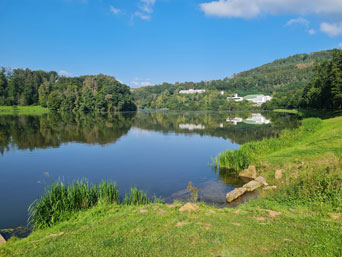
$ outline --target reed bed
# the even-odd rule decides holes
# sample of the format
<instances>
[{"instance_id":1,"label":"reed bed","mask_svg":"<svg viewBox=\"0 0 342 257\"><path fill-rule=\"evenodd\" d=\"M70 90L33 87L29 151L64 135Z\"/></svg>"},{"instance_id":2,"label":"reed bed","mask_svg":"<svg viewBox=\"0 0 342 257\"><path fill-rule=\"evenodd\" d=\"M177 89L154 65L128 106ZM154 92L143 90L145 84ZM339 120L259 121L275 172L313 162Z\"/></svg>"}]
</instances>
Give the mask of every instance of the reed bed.
<instances>
[{"instance_id":1,"label":"reed bed","mask_svg":"<svg viewBox=\"0 0 342 257\"><path fill-rule=\"evenodd\" d=\"M57 180L59 181L52 183L50 188L46 190L44 194L30 205L28 210L29 214L29 218L28 223L35 229L40 229L53 226L59 222L68 218L73 213L82 210L88 209L98 204L114 204L137 205L142 205L150 203L147 194L135 187L131 189L129 193L125 195L124 199L119 199L119 191L115 182L109 181L110 182L103 181L98 185L96 184L90 185L87 180L74 181L72 184L68 184L61 180Z\"/></svg>"},{"instance_id":2,"label":"reed bed","mask_svg":"<svg viewBox=\"0 0 342 257\"><path fill-rule=\"evenodd\" d=\"M216 167L220 167L229 169L233 169L237 171L245 169L258 157L269 154L276 151L280 150L286 147L290 147L295 144L299 140L303 140L304 138L309 136L320 128L322 124L322 120L315 118L311 118L302 121L302 126L296 129L292 130L283 130L278 138L268 138L261 141L255 141L247 143L243 145L238 149L234 151L229 150L220 154L214 160L214 164Z\"/></svg>"}]
</instances>

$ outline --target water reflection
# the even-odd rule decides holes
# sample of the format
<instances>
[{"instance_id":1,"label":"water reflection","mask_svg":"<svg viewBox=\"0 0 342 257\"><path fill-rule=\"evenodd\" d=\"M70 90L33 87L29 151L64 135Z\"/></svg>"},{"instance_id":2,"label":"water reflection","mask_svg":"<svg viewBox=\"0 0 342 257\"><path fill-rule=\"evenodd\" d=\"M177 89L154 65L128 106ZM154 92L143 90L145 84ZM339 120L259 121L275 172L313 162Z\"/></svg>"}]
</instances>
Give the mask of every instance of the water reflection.
<instances>
[{"instance_id":1,"label":"water reflection","mask_svg":"<svg viewBox=\"0 0 342 257\"><path fill-rule=\"evenodd\" d=\"M3 154L7 151L18 149L22 150L25 149L33 150L37 148L60 147L61 144L71 142L102 145L116 142L121 137L127 134L131 127L136 127L148 131L157 131L165 133L194 133L202 135L208 135L225 139L229 139L233 143L241 144L253 140L259 140L265 137L277 136L282 129L287 128L293 128L299 126L299 120L297 116L293 115L274 113L208 113L186 112L176 113L154 112L141 112L136 114L134 113L110 115L78 114L51 114L40 116L34 116L20 115L22 116L8 115L0 116L0 153ZM255 124L263 126L254 127Z\"/></svg>"},{"instance_id":2,"label":"water reflection","mask_svg":"<svg viewBox=\"0 0 342 257\"><path fill-rule=\"evenodd\" d=\"M238 123L243 122L247 124L252 124L256 125L267 124L271 123L271 121L270 119L266 119L261 113L252 113L248 118L244 119L240 117L236 117L232 119L230 118L228 118L225 120L233 125L237 125Z\"/></svg>"},{"instance_id":3,"label":"water reflection","mask_svg":"<svg viewBox=\"0 0 342 257\"><path fill-rule=\"evenodd\" d=\"M0 116L0 206L7 206L1 209L0 229L25 225L27 217L27 207L44 192L46 185L60 177L68 182L86 177L91 183L99 183L103 180L116 180L122 195L133 186L141 188L151 196L156 195L170 200L187 198L186 186L190 180L198 189L198 200L224 205L226 193L243 182L235 175L223 170L214 172L208 164L214 156L227 149L236 150L239 145L252 140L259 140L265 137L277 136L283 128L293 128L299 125L298 117L288 114L266 113L255 114L251 113L203 112L141 112L137 113L107 115L83 114L47 114L42 116L14 115ZM262 119L271 121L256 126L247 121L251 119L258 122ZM238 118L248 122L238 122L234 125L226 122L227 118L231 120Z\"/></svg>"}]
</instances>

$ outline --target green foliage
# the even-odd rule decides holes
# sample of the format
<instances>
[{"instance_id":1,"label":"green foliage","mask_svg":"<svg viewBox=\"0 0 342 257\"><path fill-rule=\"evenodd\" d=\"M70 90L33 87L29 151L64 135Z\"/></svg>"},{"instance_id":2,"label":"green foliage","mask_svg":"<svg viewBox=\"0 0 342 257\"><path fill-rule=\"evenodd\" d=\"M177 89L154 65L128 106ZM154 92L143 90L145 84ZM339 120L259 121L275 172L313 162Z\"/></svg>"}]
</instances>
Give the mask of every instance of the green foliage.
<instances>
[{"instance_id":1,"label":"green foliage","mask_svg":"<svg viewBox=\"0 0 342 257\"><path fill-rule=\"evenodd\" d=\"M119 203L118 192L118 188L114 182L102 182L99 186L95 185L90 186L86 180L76 181L69 185L60 180L51 184L51 188L45 192L45 194L30 205L29 210L29 224L32 224L36 228L45 228L53 225L68 217L72 213L76 211L89 208L95 205L99 202L108 203Z\"/></svg>"},{"instance_id":2,"label":"green foliage","mask_svg":"<svg viewBox=\"0 0 342 257\"><path fill-rule=\"evenodd\" d=\"M135 187L133 188L131 188L130 192L125 194L124 201L123 199L123 204L128 205L145 205L149 203L147 196L148 195L141 190L139 190Z\"/></svg>"},{"instance_id":3,"label":"green foliage","mask_svg":"<svg viewBox=\"0 0 342 257\"><path fill-rule=\"evenodd\" d=\"M171 84L165 83L159 85L143 87L133 90L133 94L138 107L142 109L154 109L167 108L173 110L224 110L251 109L251 106L246 103L238 103L226 101L226 97L233 93L237 93L242 96L250 94L274 94L275 100L271 106L265 106L265 109L280 108L297 108L304 88L314 74L314 63L332 59L333 51L329 50L307 54L300 54L283 59L276 60L272 62L250 70L234 74L229 78L221 80L202 81L197 83L189 82ZM179 91L184 89L206 89L206 94L188 95L179 94ZM218 92L225 91L223 96Z\"/></svg>"},{"instance_id":4,"label":"green foliage","mask_svg":"<svg viewBox=\"0 0 342 257\"><path fill-rule=\"evenodd\" d=\"M286 90L277 90L272 100L272 101L266 103L261 107L264 109L287 108L296 108L301 107L319 109L327 109L342 110L342 50L332 50L332 58L330 59L315 63L312 76L308 83L295 87L286 87Z\"/></svg>"},{"instance_id":5,"label":"green foliage","mask_svg":"<svg viewBox=\"0 0 342 257\"><path fill-rule=\"evenodd\" d=\"M289 147L318 130L321 126L322 121L317 118L304 119L302 126L297 129L291 130L286 129L281 132L279 138L266 138L261 141L257 141L249 142L243 145L238 149L234 151L227 151L223 153L219 154L219 166L223 168L234 169L238 171L246 168L258 157L277 151L286 147Z\"/></svg>"},{"instance_id":6,"label":"green foliage","mask_svg":"<svg viewBox=\"0 0 342 257\"><path fill-rule=\"evenodd\" d=\"M115 182L107 181L109 182L103 181L98 185L96 184L90 185L87 180L75 181L71 184L68 184L60 180L56 182L52 183L50 188L45 190L45 194L40 197L29 206L29 224L33 226L36 229L40 229L50 227L60 222L69 218L73 213L91 208L99 204L106 204L141 205L145 205L151 202L163 202L160 198L155 197L152 201L149 200L146 193L141 190L139 190L135 187L130 189L130 192L125 194L124 199L119 199L119 191Z\"/></svg>"},{"instance_id":7,"label":"green foliage","mask_svg":"<svg viewBox=\"0 0 342 257\"><path fill-rule=\"evenodd\" d=\"M0 105L40 105L48 108L53 111L62 111L66 112L77 111L92 112L90 111L101 112L135 111L136 109L129 87L120 83L113 77L100 74L95 76L85 76L69 78L58 76L57 72L32 71L28 69L15 69L12 71L8 71L1 67L0 72Z\"/></svg>"},{"instance_id":8,"label":"green foliage","mask_svg":"<svg viewBox=\"0 0 342 257\"><path fill-rule=\"evenodd\" d=\"M337 166L330 165L326 167L310 167L305 169L305 172L300 172L298 176L294 177L292 176L285 180L286 185L283 185L282 189L275 192L274 199L279 202L296 203L317 206L315 207L326 206L324 207L331 206L333 211L342 211L342 175Z\"/></svg>"}]
</instances>

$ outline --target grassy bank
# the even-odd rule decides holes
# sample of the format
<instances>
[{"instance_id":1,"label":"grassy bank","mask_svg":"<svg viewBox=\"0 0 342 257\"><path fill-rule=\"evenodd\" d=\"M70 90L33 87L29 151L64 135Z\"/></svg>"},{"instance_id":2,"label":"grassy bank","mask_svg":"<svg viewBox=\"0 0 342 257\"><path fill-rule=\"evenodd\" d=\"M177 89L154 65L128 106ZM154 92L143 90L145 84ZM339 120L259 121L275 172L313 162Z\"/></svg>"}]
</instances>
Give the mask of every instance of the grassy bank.
<instances>
[{"instance_id":1,"label":"grassy bank","mask_svg":"<svg viewBox=\"0 0 342 257\"><path fill-rule=\"evenodd\" d=\"M46 113L47 113L50 111L46 108L44 108L40 106L0 106L0 115L17 114L25 115L23 114L32 115L40 115Z\"/></svg>"},{"instance_id":2,"label":"grassy bank","mask_svg":"<svg viewBox=\"0 0 342 257\"><path fill-rule=\"evenodd\" d=\"M52 227L36 231L23 240L12 239L0 248L0 256L209 256L342 256L342 166L341 162L342 148L342 117L327 120L311 119L304 121L302 127L294 131L286 131L277 139L251 143L255 152L244 150L250 164L255 164L259 173L267 178L269 184L278 186L276 191L260 190L260 197L233 209L225 208L219 209L200 203L198 210L188 211L181 211L182 204L157 204L139 205L99 204L88 210L82 210L69 217L67 221L61 222ZM275 171L282 169L282 179L275 179Z\"/></svg>"}]
</instances>

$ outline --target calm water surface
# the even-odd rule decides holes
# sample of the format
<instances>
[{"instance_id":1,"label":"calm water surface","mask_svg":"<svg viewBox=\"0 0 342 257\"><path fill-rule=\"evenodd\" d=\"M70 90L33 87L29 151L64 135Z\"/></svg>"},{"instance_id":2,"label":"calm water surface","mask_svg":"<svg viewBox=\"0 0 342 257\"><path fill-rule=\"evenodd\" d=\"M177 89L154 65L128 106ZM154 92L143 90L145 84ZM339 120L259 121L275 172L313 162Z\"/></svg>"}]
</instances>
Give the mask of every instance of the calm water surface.
<instances>
[{"instance_id":1,"label":"calm water surface","mask_svg":"<svg viewBox=\"0 0 342 257\"><path fill-rule=\"evenodd\" d=\"M28 205L42 194L51 181L62 178L66 181L85 178L92 183L98 183L102 180L113 180L117 182L121 196L133 186L143 189L151 196L156 195L170 201L177 199L181 200L187 198L186 187L189 181L199 188L199 199L211 203L223 204L226 193L242 183L239 179L223 171L216 171L208 165L213 157L227 149L236 149L245 142L278 135L282 129L298 127L299 121L296 116L289 114L263 113L241 113L165 112L141 112L136 114L127 114L100 116L94 115L49 114L44 116L10 115L0 116L0 229L26 225Z\"/></svg>"}]
</instances>

